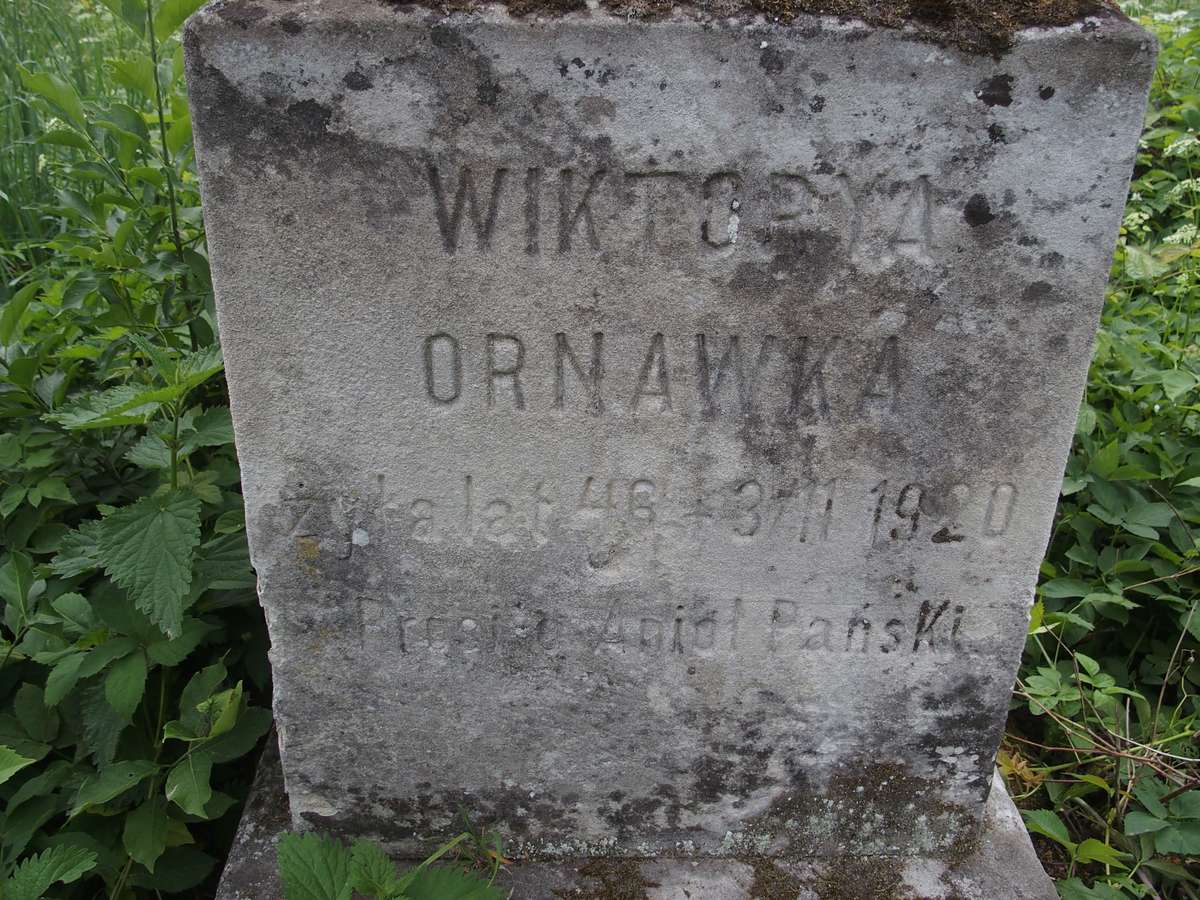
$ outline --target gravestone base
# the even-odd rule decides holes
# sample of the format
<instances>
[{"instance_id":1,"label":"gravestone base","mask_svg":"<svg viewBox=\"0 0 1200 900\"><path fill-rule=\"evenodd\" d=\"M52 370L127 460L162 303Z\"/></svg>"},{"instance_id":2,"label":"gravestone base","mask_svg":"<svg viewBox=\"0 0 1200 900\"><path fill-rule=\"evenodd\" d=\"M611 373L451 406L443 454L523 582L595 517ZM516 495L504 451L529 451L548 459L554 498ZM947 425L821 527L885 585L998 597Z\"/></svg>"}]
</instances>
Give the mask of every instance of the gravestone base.
<instances>
[{"instance_id":1,"label":"gravestone base","mask_svg":"<svg viewBox=\"0 0 1200 900\"><path fill-rule=\"evenodd\" d=\"M1015 805L997 773L985 810L983 830L977 849L952 861L925 857L849 857L802 863L761 859L602 858L545 863L516 864L498 878L514 900L552 900L575 897L595 899L644 897L648 900L1002 900L1055 900L1057 895L1034 850ZM276 870L275 841L292 826L276 745L272 743L262 757L254 786L216 896L216 900L282 900L283 894Z\"/></svg>"}]
</instances>

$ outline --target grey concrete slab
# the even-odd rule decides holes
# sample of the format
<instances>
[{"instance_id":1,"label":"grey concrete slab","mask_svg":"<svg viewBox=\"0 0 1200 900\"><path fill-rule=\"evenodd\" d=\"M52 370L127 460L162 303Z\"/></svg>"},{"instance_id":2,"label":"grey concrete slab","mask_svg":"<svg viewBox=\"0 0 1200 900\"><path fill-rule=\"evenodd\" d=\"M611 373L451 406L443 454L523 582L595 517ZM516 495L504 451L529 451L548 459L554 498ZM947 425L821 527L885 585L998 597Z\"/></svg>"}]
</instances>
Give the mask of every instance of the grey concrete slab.
<instances>
[{"instance_id":1,"label":"grey concrete slab","mask_svg":"<svg viewBox=\"0 0 1200 900\"><path fill-rule=\"evenodd\" d=\"M559 900L570 897L628 900L1055 900L1056 892L1041 867L1019 815L997 773L984 810L981 836L977 847L952 861L927 857L853 857L802 863L764 859L646 859L604 858L514 865L501 873L496 882L515 900ZM275 865L275 841L291 824L277 751L272 742L262 762L215 900L284 900Z\"/></svg>"},{"instance_id":2,"label":"grey concrete slab","mask_svg":"<svg viewBox=\"0 0 1200 900\"><path fill-rule=\"evenodd\" d=\"M803 17L788 25L679 10L655 22L632 22L599 10L518 21L495 6L454 14L362 0L218 0L192 19L186 34L189 87L252 552L271 635L283 770L296 824L382 838L396 851L416 855L447 831L460 804L505 831L520 857L929 855L958 853L977 833L1080 398L1153 64L1153 40L1115 13L1062 28L1024 30L1001 56L973 55L853 21Z\"/></svg>"}]
</instances>

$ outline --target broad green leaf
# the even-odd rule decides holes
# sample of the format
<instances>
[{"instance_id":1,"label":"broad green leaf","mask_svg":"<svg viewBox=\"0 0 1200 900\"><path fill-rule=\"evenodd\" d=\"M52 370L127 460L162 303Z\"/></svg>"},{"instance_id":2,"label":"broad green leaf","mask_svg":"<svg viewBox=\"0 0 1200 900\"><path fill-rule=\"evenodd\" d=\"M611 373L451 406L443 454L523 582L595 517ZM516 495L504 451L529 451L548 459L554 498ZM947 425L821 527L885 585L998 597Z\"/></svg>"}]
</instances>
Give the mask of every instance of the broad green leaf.
<instances>
[{"instance_id":1,"label":"broad green leaf","mask_svg":"<svg viewBox=\"0 0 1200 900\"><path fill-rule=\"evenodd\" d=\"M1190 790L1170 801L1169 812L1174 817L1184 819L1200 819L1200 790Z\"/></svg>"},{"instance_id":2,"label":"broad green leaf","mask_svg":"<svg viewBox=\"0 0 1200 900\"><path fill-rule=\"evenodd\" d=\"M212 795L210 778L213 760L210 755L202 751L191 752L172 768L165 783L166 797L190 815L203 816L205 807Z\"/></svg>"},{"instance_id":3,"label":"broad green leaf","mask_svg":"<svg viewBox=\"0 0 1200 900\"><path fill-rule=\"evenodd\" d=\"M106 698L103 684L96 684L82 688L79 707L82 721L83 745L101 766L108 766L115 758L117 746L122 732L128 724L127 720L109 705Z\"/></svg>"},{"instance_id":4,"label":"broad green leaf","mask_svg":"<svg viewBox=\"0 0 1200 900\"><path fill-rule=\"evenodd\" d=\"M206 879L216 863L214 858L193 847L179 846L169 848L159 860L154 873L135 872L129 882L135 886L168 894L176 894L191 890Z\"/></svg>"},{"instance_id":5,"label":"broad green leaf","mask_svg":"<svg viewBox=\"0 0 1200 900\"><path fill-rule=\"evenodd\" d=\"M150 760L130 760L111 764L102 769L98 774L87 779L80 788L77 794L70 814L72 818L90 807L106 803L138 784L156 771L158 767Z\"/></svg>"},{"instance_id":6,"label":"broad green leaf","mask_svg":"<svg viewBox=\"0 0 1200 900\"><path fill-rule=\"evenodd\" d=\"M1075 578L1064 577L1052 579L1040 585L1038 589L1044 597L1057 599L1083 597L1092 591L1092 587L1087 583Z\"/></svg>"},{"instance_id":7,"label":"broad green leaf","mask_svg":"<svg viewBox=\"0 0 1200 900\"><path fill-rule=\"evenodd\" d=\"M45 687L44 700L48 707L54 707L68 694L73 690L79 678L80 665L84 661L85 655L81 653L74 653L65 657L55 664L48 674Z\"/></svg>"},{"instance_id":8,"label":"broad green leaf","mask_svg":"<svg viewBox=\"0 0 1200 900\"><path fill-rule=\"evenodd\" d=\"M409 900L503 900L508 895L499 888L489 885L478 877L453 866L431 866L421 870L405 889L405 897Z\"/></svg>"},{"instance_id":9,"label":"broad green leaf","mask_svg":"<svg viewBox=\"0 0 1200 900\"><path fill-rule=\"evenodd\" d=\"M355 891L377 897L386 897L399 892L400 884L397 878L395 865L377 844L364 840L357 840L351 846L350 877Z\"/></svg>"},{"instance_id":10,"label":"broad green leaf","mask_svg":"<svg viewBox=\"0 0 1200 900\"><path fill-rule=\"evenodd\" d=\"M147 12L145 0L100 0L104 5L117 16L139 36L144 35L147 21Z\"/></svg>"},{"instance_id":11,"label":"broad green leaf","mask_svg":"<svg viewBox=\"0 0 1200 900\"><path fill-rule=\"evenodd\" d=\"M75 396L59 409L44 416L46 420L59 424L70 430L78 430L140 424L144 424L159 408L162 403L176 399L185 392L177 386L168 386L164 388L149 388L138 385L123 385L98 392Z\"/></svg>"},{"instance_id":12,"label":"broad green leaf","mask_svg":"<svg viewBox=\"0 0 1200 900\"><path fill-rule=\"evenodd\" d=\"M144 54L133 54L120 59L105 60L115 81L127 89L140 93L148 99L153 99L155 94L153 62L149 56Z\"/></svg>"},{"instance_id":13,"label":"broad green leaf","mask_svg":"<svg viewBox=\"0 0 1200 900\"><path fill-rule=\"evenodd\" d=\"M182 445L185 452L189 453L198 448L233 444L234 437L230 410L226 407L214 407L206 410L195 419L193 429L183 437Z\"/></svg>"},{"instance_id":14,"label":"broad green leaf","mask_svg":"<svg viewBox=\"0 0 1200 900\"><path fill-rule=\"evenodd\" d=\"M224 664L218 662L205 668L193 675L181 693L179 704L181 722L193 735L206 736L212 723L200 708L201 704L215 693L227 674Z\"/></svg>"},{"instance_id":15,"label":"broad green leaf","mask_svg":"<svg viewBox=\"0 0 1200 900\"><path fill-rule=\"evenodd\" d=\"M1126 245L1125 250L1125 264L1126 272L1130 278L1141 281L1150 281L1165 273L1169 267L1157 259L1153 254L1133 245Z\"/></svg>"},{"instance_id":16,"label":"broad green leaf","mask_svg":"<svg viewBox=\"0 0 1200 900\"><path fill-rule=\"evenodd\" d=\"M165 441L156 434L146 434L127 451L124 458L133 464L143 468L152 469L170 469L172 464L171 451Z\"/></svg>"},{"instance_id":17,"label":"broad green leaf","mask_svg":"<svg viewBox=\"0 0 1200 900\"><path fill-rule=\"evenodd\" d=\"M127 637L114 637L107 640L87 653L80 667L80 676L86 678L99 673L111 663L131 653L137 649L137 643L134 639Z\"/></svg>"},{"instance_id":18,"label":"broad green leaf","mask_svg":"<svg viewBox=\"0 0 1200 900\"><path fill-rule=\"evenodd\" d=\"M31 283L23 287L10 297L0 312L0 345L7 345L13 341L14 336L19 336L18 327L30 303L41 287L39 283Z\"/></svg>"},{"instance_id":19,"label":"broad green leaf","mask_svg":"<svg viewBox=\"0 0 1200 900\"><path fill-rule=\"evenodd\" d=\"M234 727L229 731L215 738L209 739L202 745L205 751L218 763L231 761L244 756L252 750L271 727L272 717L270 710L259 707L246 707L241 712Z\"/></svg>"},{"instance_id":20,"label":"broad green leaf","mask_svg":"<svg viewBox=\"0 0 1200 900\"><path fill-rule=\"evenodd\" d=\"M1110 846L1094 838L1088 838L1078 844L1075 852L1076 858L1082 862L1099 862L1103 864L1120 868L1129 868L1121 859L1129 859L1130 855L1121 853Z\"/></svg>"},{"instance_id":21,"label":"broad green leaf","mask_svg":"<svg viewBox=\"0 0 1200 900\"><path fill-rule=\"evenodd\" d=\"M1168 826L1168 822L1139 811L1132 811L1126 815L1124 822L1124 833L1131 836L1159 831Z\"/></svg>"},{"instance_id":22,"label":"broad green leaf","mask_svg":"<svg viewBox=\"0 0 1200 900\"><path fill-rule=\"evenodd\" d=\"M1023 810L1022 815L1029 831L1049 838L1069 849L1073 849L1075 845L1070 839L1068 829L1059 816L1054 811L1045 809L1037 810Z\"/></svg>"},{"instance_id":23,"label":"broad green leaf","mask_svg":"<svg viewBox=\"0 0 1200 900\"><path fill-rule=\"evenodd\" d=\"M212 723L208 733L210 737L217 737L230 731L234 725L241 707L243 686L240 681L232 688L218 693L199 704L199 710L206 719Z\"/></svg>"},{"instance_id":24,"label":"broad green leaf","mask_svg":"<svg viewBox=\"0 0 1200 900\"><path fill-rule=\"evenodd\" d=\"M1159 373L1164 392L1168 400L1175 401L1196 387L1196 379L1191 373L1176 369L1167 369Z\"/></svg>"},{"instance_id":25,"label":"broad green leaf","mask_svg":"<svg viewBox=\"0 0 1200 900\"><path fill-rule=\"evenodd\" d=\"M99 555L98 540L102 525L102 520L91 520L84 523L76 530L68 533L61 541L58 552L50 566L52 573L61 577L70 578L101 566Z\"/></svg>"},{"instance_id":26,"label":"broad green leaf","mask_svg":"<svg viewBox=\"0 0 1200 900\"><path fill-rule=\"evenodd\" d=\"M7 746L0 745L0 784L2 784L23 768L37 761L22 756Z\"/></svg>"},{"instance_id":27,"label":"broad green leaf","mask_svg":"<svg viewBox=\"0 0 1200 900\"><path fill-rule=\"evenodd\" d=\"M196 499L178 491L147 497L108 516L103 522L98 547L106 571L117 584L127 589L136 607L146 613L164 632L173 637L180 633L185 600L191 581L192 556L200 538L200 504Z\"/></svg>"},{"instance_id":28,"label":"broad green leaf","mask_svg":"<svg viewBox=\"0 0 1200 900\"><path fill-rule=\"evenodd\" d=\"M1171 853L1186 856L1200 856L1200 821L1194 820L1187 820L1173 823L1167 828L1155 833L1155 847L1161 853Z\"/></svg>"},{"instance_id":29,"label":"broad green leaf","mask_svg":"<svg viewBox=\"0 0 1200 900\"><path fill-rule=\"evenodd\" d=\"M1041 628L1045 612L1044 604L1040 599L1033 604L1030 616L1030 620L1027 633L1031 635L1039 632Z\"/></svg>"},{"instance_id":30,"label":"broad green leaf","mask_svg":"<svg viewBox=\"0 0 1200 900\"><path fill-rule=\"evenodd\" d=\"M167 640L158 640L148 645L146 649L150 659L164 666L177 666L198 646L205 636L212 632L216 627L193 617L185 616L182 627L182 632L179 637Z\"/></svg>"},{"instance_id":31,"label":"broad green leaf","mask_svg":"<svg viewBox=\"0 0 1200 900\"><path fill-rule=\"evenodd\" d=\"M283 886L285 900L350 900L352 892L350 877L351 855L349 850L339 843L311 834L284 834L277 844L278 867Z\"/></svg>"},{"instance_id":32,"label":"broad green leaf","mask_svg":"<svg viewBox=\"0 0 1200 900\"><path fill-rule=\"evenodd\" d=\"M95 867L98 858L94 852L80 847L57 845L27 858L18 865L3 888L3 900L41 900L49 888L56 883L68 884L77 880Z\"/></svg>"},{"instance_id":33,"label":"broad green leaf","mask_svg":"<svg viewBox=\"0 0 1200 900\"><path fill-rule=\"evenodd\" d=\"M13 710L22 727L31 739L43 743L51 743L57 735L60 723L58 714L44 704L43 688L30 684L23 684L16 692L13 698Z\"/></svg>"},{"instance_id":34,"label":"broad green leaf","mask_svg":"<svg viewBox=\"0 0 1200 900\"><path fill-rule=\"evenodd\" d=\"M22 83L26 90L30 91L49 103L62 118L81 131L87 131L87 118L81 100L72 85L57 75L45 72L33 72L18 64L17 69Z\"/></svg>"},{"instance_id":35,"label":"broad green leaf","mask_svg":"<svg viewBox=\"0 0 1200 900\"><path fill-rule=\"evenodd\" d=\"M97 626L96 618L89 602L81 594L70 592L61 595L52 601L51 607L60 617L66 632L78 635L86 634Z\"/></svg>"},{"instance_id":36,"label":"broad green leaf","mask_svg":"<svg viewBox=\"0 0 1200 900\"><path fill-rule=\"evenodd\" d=\"M105 680L105 695L108 702L115 710L127 719L131 719L139 704L144 692L147 673L146 657L142 651L139 650L122 658L112 666Z\"/></svg>"},{"instance_id":37,"label":"broad green leaf","mask_svg":"<svg viewBox=\"0 0 1200 900\"><path fill-rule=\"evenodd\" d=\"M171 821L161 797L156 794L153 798L147 801L126 816L123 834L123 843L126 850L135 861L145 866L149 872L154 873L156 863L167 848L168 829Z\"/></svg>"},{"instance_id":38,"label":"broad green leaf","mask_svg":"<svg viewBox=\"0 0 1200 900\"><path fill-rule=\"evenodd\" d=\"M163 41L170 37L186 20L193 13L207 0L161 0L154 17L154 29L155 35L159 41Z\"/></svg>"}]
</instances>

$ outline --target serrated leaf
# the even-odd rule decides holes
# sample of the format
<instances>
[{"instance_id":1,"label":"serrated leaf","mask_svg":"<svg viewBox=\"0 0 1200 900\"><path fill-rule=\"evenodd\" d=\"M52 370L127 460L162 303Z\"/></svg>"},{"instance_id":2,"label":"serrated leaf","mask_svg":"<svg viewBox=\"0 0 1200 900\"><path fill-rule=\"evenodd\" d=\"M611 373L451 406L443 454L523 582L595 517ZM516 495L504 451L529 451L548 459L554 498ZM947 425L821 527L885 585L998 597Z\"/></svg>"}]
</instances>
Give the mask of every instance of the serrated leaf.
<instances>
[{"instance_id":1,"label":"serrated leaf","mask_svg":"<svg viewBox=\"0 0 1200 900\"><path fill-rule=\"evenodd\" d=\"M50 848L21 862L13 872L3 889L4 900L40 900L51 886L57 883L70 884L94 868L97 862L97 855L90 850L75 846L59 845Z\"/></svg>"},{"instance_id":2,"label":"serrated leaf","mask_svg":"<svg viewBox=\"0 0 1200 900\"><path fill-rule=\"evenodd\" d=\"M131 463L140 467L150 469L170 469L172 462L170 449L162 438L153 434L146 434L127 451L124 458Z\"/></svg>"},{"instance_id":3,"label":"serrated leaf","mask_svg":"<svg viewBox=\"0 0 1200 900\"><path fill-rule=\"evenodd\" d=\"M110 515L102 521L98 547L106 572L119 585L127 589L136 607L144 612L169 636L177 636L181 631L184 603L191 581L192 556L200 538L200 503L181 491L171 491L164 494L147 497Z\"/></svg>"},{"instance_id":4,"label":"serrated leaf","mask_svg":"<svg viewBox=\"0 0 1200 900\"><path fill-rule=\"evenodd\" d=\"M127 720L131 719L139 704L144 693L147 674L146 656L140 650L124 657L115 663L109 671L105 681L105 696L111 707Z\"/></svg>"},{"instance_id":5,"label":"serrated leaf","mask_svg":"<svg viewBox=\"0 0 1200 900\"><path fill-rule=\"evenodd\" d=\"M200 643L216 627L193 617L184 617L181 635L176 638L152 642L146 649L150 659L164 666L175 666L180 664Z\"/></svg>"},{"instance_id":6,"label":"serrated leaf","mask_svg":"<svg viewBox=\"0 0 1200 900\"><path fill-rule=\"evenodd\" d=\"M123 844L130 857L153 873L157 862L167 848L168 829L171 822L165 805L157 795L128 814L125 818L125 825L123 833Z\"/></svg>"},{"instance_id":7,"label":"serrated leaf","mask_svg":"<svg viewBox=\"0 0 1200 900\"><path fill-rule=\"evenodd\" d=\"M165 789L166 797L189 814L203 816L205 807L212 795L210 779L213 760L206 752L198 751L190 753L172 768L167 778Z\"/></svg>"},{"instance_id":8,"label":"serrated leaf","mask_svg":"<svg viewBox=\"0 0 1200 900\"><path fill-rule=\"evenodd\" d=\"M22 756L9 747L0 745L0 784L2 784L23 768L36 762L36 760Z\"/></svg>"},{"instance_id":9,"label":"serrated leaf","mask_svg":"<svg viewBox=\"0 0 1200 900\"><path fill-rule=\"evenodd\" d=\"M200 709L200 704L212 696L228 674L223 664L218 662L205 668L193 675L181 693L179 704L181 722L193 734L202 736L207 735L211 722Z\"/></svg>"},{"instance_id":10,"label":"serrated leaf","mask_svg":"<svg viewBox=\"0 0 1200 900\"><path fill-rule=\"evenodd\" d=\"M230 410L226 407L214 407L206 410L195 419L193 430L184 435L182 442L183 450L188 453L200 447L221 446L233 443L234 437Z\"/></svg>"},{"instance_id":11,"label":"serrated leaf","mask_svg":"<svg viewBox=\"0 0 1200 900\"><path fill-rule=\"evenodd\" d=\"M350 878L350 851L339 843L311 834L284 834L277 844L277 855L280 877L283 883L285 900L350 900L352 889Z\"/></svg>"},{"instance_id":12,"label":"serrated leaf","mask_svg":"<svg viewBox=\"0 0 1200 900\"><path fill-rule=\"evenodd\" d=\"M396 874L396 867L379 846L370 841L359 840L354 842L351 848L350 873L351 882L355 891L378 897L385 897L399 892L400 884Z\"/></svg>"},{"instance_id":13,"label":"serrated leaf","mask_svg":"<svg viewBox=\"0 0 1200 900\"><path fill-rule=\"evenodd\" d=\"M97 624L91 605L82 595L72 592L60 595L51 602L51 606L61 619L65 631L70 634L79 635L86 634L95 628Z\"/></svg>"},{"instance_id":14,"label":"serrated leaf","mask_svg":"<svg viewBox=\"0 0 1200 900\"><path fill-rule=\"evenodd\" d=\"M74 397L59 409L42 417L48 421L55 422L70 430L80 430L146 423L162 404L177 399L187 392L187 388L182 385L168 385L164 387L152 388L141 385L123 385L98 392Z\"/></svg>"},{"instance_id":15,"label":"serrated leaf","mask_svg":"<svg viewBox=\"0 0 1200 900\"><path fill-rule=\"evenodd\" d=\"M94 520L83 523L78 529L67 534L60 543L58 552L50 566L52 573L61 577L70 578L101 566L99 555L98 541L103 521Z\"/></svg>"},{"instance_id":16,"label":"serrated leaf","mask_svg":"<svg viewBox=\"0 0 1200 900\"><path fill-rule=\"evenodd\" d=\"M157 771L157 766L149 760L129 760L111 764L102 768L98 774L87 779L80 788L75 798L70 817L74 817L88 808L108 802L136 785Z\"/></svg>"},{"instance_id":17,"label":"serrated leaf","mask_svg":"<svg viewBox=\"0 0 1200 900\"><path fill-rule=\"evenodd\" d=\"M84 745L100 765L107 765L115 758L116 748L121 734L128 722L109 705L104 695L104 684L96 684L84 688L81 698L80 707Z\"/></svg>"}]
</instances>

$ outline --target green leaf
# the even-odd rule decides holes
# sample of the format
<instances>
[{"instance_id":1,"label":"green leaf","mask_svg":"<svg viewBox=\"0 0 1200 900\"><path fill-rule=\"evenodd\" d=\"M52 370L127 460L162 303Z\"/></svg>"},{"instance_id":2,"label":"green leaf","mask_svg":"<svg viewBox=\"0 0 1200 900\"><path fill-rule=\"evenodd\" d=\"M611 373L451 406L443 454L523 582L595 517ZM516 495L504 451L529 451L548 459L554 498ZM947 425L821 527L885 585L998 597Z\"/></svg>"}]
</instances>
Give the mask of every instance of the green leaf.
<instances>
[{"instance_id":1,"label":"green leaf","mask_svg":"<svg viewBox=\"0 0 1200 900\"><path fill-rule=\"evenodd\" d=\"M146 434L127 451L124 458L133 464L143 468L152 469L170 469L172 462L171 451L163 438L153 434Z\"/></svg>"},{"instance_id":2,"label":"green leaf","mask_svg":"<svg viewBox=\"0 0 1200 900\"><path fill-rule=\"evenodd\" d=\"M271 727L272 715L268 709L257 707L246 707L241 712L234 727L229 731L215 738L208 740L203 746L205 751L218 763L231 761L244 756L252 750Z\"/></svg>"},{"instance_id":3,"label":"green leaf","mask_svg":"<svg viewBox=\"0 0 1200 900\"><path fill-rule=\"evenodd\" d=\"M193 13L207 0L162 0L154 17L154 29L155 35L159 41L163 41L170 37L186 20Z\"/></svg>"},{"instance_id":4,"label":"green leaf","mask_svg":"<svg viewBox=\"0 0 1200 900\"><path fill-rule=\"evenodd\" d=\"M101 770L98 774L87 779L81 786L75 798L70 817L72 818L89 808L108 802L138 784L156 771L158 767L153 762L146 760L130 760L112 764Z\"/></svg>"},{"instance_id":5,"label":"green leaf","mask_svg":"<svg viewBox=\"0 0 1200 900\"><path fill-rule=\"evenodd\" d=\"M1159 831L1168 826L1168 822L1139 811L1132 811L1126 815L1124 822L1124 834L1132 836Z\"/></svg>"},{"instance_id":6,"label":"green leaf","mask_svg":"<svg viewBox=\"0 0 1200 900\"><path fill-rule=\"evenodd\" d=\"M98 541L103 522L99 520L92 520L84 523L78 529L67 534L60 543L58 552L50 566L52 573L61 577L70 578L99 567L101 563L99 556Z\"/></svg>"},{"instance_id":7,"label":"green leaf","mask_svg":"<svg viewBox=\"0 0 1200 900\"><path fill-rule=\"evenodd\" d=\"M1169 267L1154 257L1154 255L1134 245L1125 245L1125 264L1126 272L1130 278L1141 281L1151 281L1165 273Z\"/></svg>"},{"instance_id":8,"label":"green leaf","mask_svg":"<svg viewBox=\"0 0 1200 900\"><path fill-rule=\"evenodd\" d=\"M108 516L104 521L97 546L106 571L117 584L127 589L136 607L144 612L168 635L177 636L181 629L185 599L191 582L192 555L200 539L200 502L181 491L171 491L164 494L147 497Z\"/></svg>"},{"instance_id":9,"label":"green leaf","mask_svg":"<svg viewBox=\"0 0 1200 900\"><path fill-rule=\"evenodd\" d=\"M19 335L18 326L30 303L41 287L37 282L25 286L11 296L0 312L0 345L9 345L15 336Z\"/></svg>"},{"instance_id":10,"label":"green leaf","mask_svg":"<svg viewBox=\"0 0 1200 900\"><path fill-rule=\"evenodd\" d=\"M66 845L58 845L45 850L41 853L29 857L16 867L7 883L3 887L3 900L40 900L54 883L70 884L94 868L97 862L97 854L84 848Z\"/></svg>"},{"instance_id":11,"label":"green leaf","mask_svg":"<svg viewBox=\"0 0 1200 900\"><path fill-rule=\"evenodd\" d=\"M43 688L30 684L24 684L16 692L13 699L14 712L23 729L33 740L43 743L51 743L59 731L59 716L52 710L48 709L44 702Z\"/></svg>"},{"instance_id":12,"label":"green leaf","mask_svg":"<svg viewBox=\"0 0 1200 900\"><path fill-rule=\"evenodd\" d=\"M1186 819L1200 819L1200 790L1190 790L1170 801L1170 814L1175 817Z\"/></svg>"},{"instance_id":13,"label":"green leaf","mask_svg":"<svg viewBox=\"0 0 1200 900\"><path fill-rule=\"evenodd\" d=\"M0 745L0 784L2 784L23 768L34 763L36 759L30 759L20 755L7 746Z\"/></svg>"},{"instance_id":14,"label":"green leaf","mask_svg":"<svg viewBox=\"0 0 1200 900\"><path fill-rule=\"evenodd\" d=\"M340 843L311 834L289 834L282 835L277 846L277 857L280 876L283 883L285 900L350 900L352 891L350 879L351 852Z\"/></svg>"},{"instance_id":15,"label":"green leaf","mask_svg":"<svg viewBox=\"0 0 1200 900\"><path fill-rule=\"evenodd\" d=\"M86 634L96 627L96 619L90 604L83 596L77 593L70 592L61 595L53 600L51 604L52 609L60 616L66 632L78 635Z\"/></svg>"},{"instance_id":16,"label":"green leaf","mask_svg":"<svg viewBox=\"0 0 1200 900\"><path fill-rule=\"evenodd\" d=\"M1094 838L1087 838L1078 845L1075 852L1076 859L1082 862L1099 862L1103 864L1120 868L1128 868L1122 860L1132 858L1127 854L1120 853L1110 846Z\"/></svg>"},{"instance_id":17,"label":"green leaf","mask_svg":"<svg viewBox=\"0 0 1200 900\"><path fill-rule=\"evenodd\" d=\"M1171 824L1169 827L1155 834L1155 846L1159 853L1171 853L1187 856L1195 856L1200 855L1200 821L1190 820Z\"/></svg>"},{"instance_id":18,"label":"green leaf","mask_svg":"<svg viewBox=\"0 0 1200 900\"><path fill-rule=\"evenodd\" d=\"M105 695L109 705L127 720L131 719L139 704L144 692L147 673L146 655L139 651L123 657L110 670L105 681Z\"/></svg>"},{"instance_id":19,"label":"green leaf","mask_svg":"<svg viewBox=\"0 0 1200 900\"><path fill-rule=\"evenodd\" d=\"M144 0L101 0L102 3L139 36L144 35L147 18L147 13Z\"/></svg>"},{"instance_id":20,"label":"green leaf","mask_svg":"<svg viewBox=\"0 0 1200 900\"><path fill-rule=\"evenodd\" d=\"M185 435L182 442L183 451L189 453L198 448L228 445L233 443L234 437L230 410L226 407L214 407L207 410L195 419L193 430Z\"/></svg>"},{"instance_id":21,"label":"green leaf","mask_svg":"<svg viewBox=\"0 0 1200 900\"><path fill-rule=\"evenodd\" d=\"M81 131L85 131L87 127L87 118L81 101L74 88L66 81L55 74L43 72L35 73L18 64L17 69L22 83L26 90L30 91L49 103L57 114Z\"/></svg>"},{"instance_id":22,"label":"green leaf","mask_svg":"<svg viewBox=\"0 0 1200 900\"><path fill-rule=\"evenodd\" d=\"M1054 811L1045 809L1021 811L1027 827L1030 832L1040 834L1051 839L1065 847L1073 850L1075 845L1070 839L1068 829L1061 819Z\"/></svg>"},{"instance_id":23,"label":"green leaf","mask_svg":"<svg viewBox=\"0 0 1200 900\"><path fill-rule=\"evenodd\" d=\"M396 867L378 845L370 841L358 840L351 846L350 877L354 890L362 894L367 894L378 897L387 897L395 893L399 893L400 883L396 875Z\"/></svg>"},{"instance_id":24,"label":"green leaf","mask_svg":"<svg viewBox=\"0 0 1200 900\"><path fill-rule=\"evenodd\" d=\"M1091 585L1078 579L1065 577L1052 579L1039 586L1039 590L1043 596L1054 599L1083 597L1092 591Z\"/></svg>"},{"instance_id":25,"label":"green leaf","mask_svg":"<svg viewBox=\"0 0 1200 900\"><path fill-rule=\"evenodd\" d=\"M205 807L212 795L210 780L213 758L204 751L191 752L172 768L166 781L165 790L167 798L189 814L203 817Z\"/></svg>"},{"instance_id":26,"label":"green leaf","mask_svg":"<svg viewBox=\"0 0 1200 900\"><path fill-rule=\"evenodd\" d=\"M227 673L223 664L218 662L205 668L193 675L181 693L179 705L181 723L193 734L199 736L207 735L211 722L200 708L201 704L214 694L225 678Z\"/></svg>"},{"instance_id":27,"label":"green leaf","mask_svg":"<svg viewBox=\"0 0 1200 900\"><path fill-rule=\"evenodd\" d=\"M178 894L196 887L207 878L216 863L215 859L195 848L180 846L169 848L158 861L156 872L152 874L135 872L129 882L135 886L164 893Z\"/></svg>"},{"instance_id":28,"label":"green leaf","mask_svg":"<svg viewBox=\"0 0 1200 900\"><path fill-rule=\"evenodd\" d=\"M83 689L79 706L82 720L84 745L100 765L109 765L115 757L117 745L121 734L129 722L110 706L105 697L103 684L96 684Z\"/></svg>"},{"instance_id":29,"label":"green leaf","mask_svg":"<svg viewBox=\"0 0 1200 900\"><path fill-rule=\"evenodd\" d=\"M84 661L85 655L81 653L73 653L61 659L51 670L47 677L44 696L44 701L48 707L54 707L68 694L74 689L79 677L80 664Z\"/></svg>"},{"instance_id":30,"label":"green leaf","mask_svg":"<svg viewBox=\"0 0 1200 900\"><path fill-rule=\"evenodd\" d=\"M128 90L135 91L150 99L155 98L154 73L153 63L150 57L144 54L135 54L124 58L105 60L115 81Z\"/></svg>"},{"instance_id":31,"label":"green leaf","mask_svg":"<svg viewBox=\"0 0 1200 900\"><path fill-rule=\"evenodd\" d=\"M422 869L405 889L405 900L504 900L506 893L475 876L452 866L433 866Z\"/></svg>"},{"instance_id":32,"label":"green leaf","mask_svg":"<svg viewBox=\"0 0 1200 900\"><path fill-rule=\"evenodd\" d=\"M166 850L168 830L170 822L166 807L160 797L156 795L128 814L125 818L125 825L123 835L123 844L130 857L153 873L158 860Z\"/></svg>"},{"instance_id":33,"label":"green leaf","mask_svg":"<svg viewBox=\"0 0 1200 900\"><path fill-rule=\"evenodd\" d=\"M1191 373L1176 369L1165 369L1160 374L1160 378L1167 400L1174 401L1196 387L1196 378Z\"/></svg>"}]
</instances>

